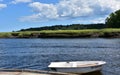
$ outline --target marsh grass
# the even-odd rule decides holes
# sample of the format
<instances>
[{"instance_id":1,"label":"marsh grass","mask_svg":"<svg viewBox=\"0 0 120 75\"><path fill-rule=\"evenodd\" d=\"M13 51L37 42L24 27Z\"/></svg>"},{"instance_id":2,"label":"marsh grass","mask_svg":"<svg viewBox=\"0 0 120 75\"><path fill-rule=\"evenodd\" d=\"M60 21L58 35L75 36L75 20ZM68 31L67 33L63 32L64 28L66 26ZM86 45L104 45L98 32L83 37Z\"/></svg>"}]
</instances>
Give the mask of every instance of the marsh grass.
<instances>
[{"instance_id":1,"label":"marsh grass","mask_svg":"<svg viewBox=\"0 0 120 75\"><path fill-rule=\"evenodd\" d=\"M105 36L109 34L109 35L115 33L119 33L120 35L120 29L119 28L117 29L110 28L108 29L90 29L76 30L50 30L36 31L30 31L16 32L8 32L0 33L0 38L30 38L35 36L39 37L37 36L44 37L84 37L97 36L97 37L100 36Z\"/></svg>"},{"instance_id":2,"label":"marsh grass","mask_svg":"<svg viewBox=\"0 0 120 75\"><path fill-rule=\"evenodd\" d=\"M9 32L1 32L0 34L0 38L7 38L11 37L11 33Z\"/></svg>"}]
</instances>

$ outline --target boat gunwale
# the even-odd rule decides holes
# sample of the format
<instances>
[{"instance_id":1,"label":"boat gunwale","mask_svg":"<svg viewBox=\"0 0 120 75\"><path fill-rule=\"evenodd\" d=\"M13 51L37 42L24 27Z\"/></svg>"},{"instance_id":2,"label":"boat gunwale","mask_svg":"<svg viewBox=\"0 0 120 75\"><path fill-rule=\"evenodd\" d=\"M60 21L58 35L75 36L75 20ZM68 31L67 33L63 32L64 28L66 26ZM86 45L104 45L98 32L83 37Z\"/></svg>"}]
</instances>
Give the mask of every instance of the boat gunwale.
<instances>
[{"instance_id":1,"label":"boat gunwale","mask_svg":"<svg viewBox=\"0 0 120 75\"><path fill-rule=\"evenodd\" d=\"M54 66L52 67L50 65L48 66L49 68L61 68L62 69L62 68L66 68L67 69L67 68L88 68L88 67L101 66L107 63L105 61L92 61L92 62L100 62L99 64L95 64L94 65L93 64L92 65L90 64L86 66L86 65L83 66L83 65L77 65L77 66L67 66L67 67L65 66L65 67L63 67L63 66L61 67L61 66ZM51 65L53 63L54 64L54 63L61 63L61 62L51 62ZM62 62L62 63L70 63L70 62ZM76 62L81 62L81 61L76 61ZM83 61L83 62L86 62L86 61ZM74 62L73 60L72 62ZM101 63L102 62L102 63Z\"/></svg>"}]
</instances>

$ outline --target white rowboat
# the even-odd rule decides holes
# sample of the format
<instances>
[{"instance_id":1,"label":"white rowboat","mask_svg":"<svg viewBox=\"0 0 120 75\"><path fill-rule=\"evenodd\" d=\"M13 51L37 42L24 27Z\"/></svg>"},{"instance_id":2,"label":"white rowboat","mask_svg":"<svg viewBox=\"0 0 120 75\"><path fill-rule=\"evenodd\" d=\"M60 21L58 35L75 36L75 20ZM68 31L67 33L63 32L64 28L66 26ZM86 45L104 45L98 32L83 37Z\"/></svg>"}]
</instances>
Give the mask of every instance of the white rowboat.
<instances>
[{"instance_id":1,"label":"white rowboat","mask_svg":"<svg viewBox=\"0 0 120 75\"><path fill-rule=\"evenodd\" d=\"M102 69L102 65L103 65L107 62L101 61L73 61L71 62L51 62L49 66L48 66L51 70L60 72L73 73L86 73L90 72L99 71Z\"/></svg>"}]
</instances>

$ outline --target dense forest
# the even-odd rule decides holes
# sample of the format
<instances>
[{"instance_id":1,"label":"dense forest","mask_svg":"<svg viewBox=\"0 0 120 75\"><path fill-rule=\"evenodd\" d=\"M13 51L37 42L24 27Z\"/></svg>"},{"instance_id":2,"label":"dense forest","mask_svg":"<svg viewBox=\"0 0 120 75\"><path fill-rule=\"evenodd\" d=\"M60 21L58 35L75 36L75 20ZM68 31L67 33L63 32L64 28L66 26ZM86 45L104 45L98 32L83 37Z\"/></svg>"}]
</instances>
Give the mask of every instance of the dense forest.
<instances>
[{"instance_id":1,"label":"dense forest","mask_svg":"<svg viewBox=\"0 0 120 75\"><path fill-rule=\"evenodd\" d=\"M105 23L107 28L120 28L120 10L117 10L117 11L110 14L108 18L107 16L106 22L107 23Z\"/></svg>"},{"instance_id":2,"label":"dense forest","mask_svg":"<svg viewBox=\"0 0 120 75\"><path fill-rule=\"evenodd\" d=\"M100 29L105 28L105 24L73 24L69 25L58 25L50 26L40 27L34 28L22 29L19 31L35 31L48 30L74 30L87 29Z\"/></svg>"}]
</instances>

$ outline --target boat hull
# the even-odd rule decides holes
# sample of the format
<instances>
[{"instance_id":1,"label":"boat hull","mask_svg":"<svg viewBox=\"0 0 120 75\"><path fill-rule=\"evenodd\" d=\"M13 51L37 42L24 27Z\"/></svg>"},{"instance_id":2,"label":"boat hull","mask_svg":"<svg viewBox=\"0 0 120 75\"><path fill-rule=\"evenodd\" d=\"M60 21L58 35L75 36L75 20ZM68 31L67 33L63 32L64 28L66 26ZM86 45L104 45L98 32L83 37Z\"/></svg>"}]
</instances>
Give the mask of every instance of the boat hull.
<instances>
[{"instance_id":1,"label":"boat hull","mask_svg":"<svg viewBox=\"0 0 120 75\"><path fill-rule=\"evenodd\" d=\"M102 69L102 65L103 65L107 62L101 61L75 61L71 62L52 62L48 67L53 71L61 72L74 73L87 73L96 71L100 71Z\"/></svg>"},{"instance_id":2,"label":"boat hull","mask_svg":"<svg viewBox=\"0 0 120 75\"><path fill-rule=\"evenodd\" d=\"M51 68L52 71L64 72L69 73L87 73L96 71L100 71L102 68L102 66L96 66L92 67L87 67L75 68Z\"/></svg>"}]
</instances>

